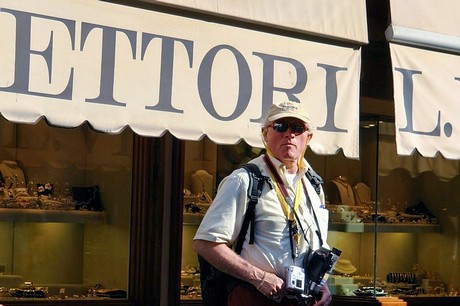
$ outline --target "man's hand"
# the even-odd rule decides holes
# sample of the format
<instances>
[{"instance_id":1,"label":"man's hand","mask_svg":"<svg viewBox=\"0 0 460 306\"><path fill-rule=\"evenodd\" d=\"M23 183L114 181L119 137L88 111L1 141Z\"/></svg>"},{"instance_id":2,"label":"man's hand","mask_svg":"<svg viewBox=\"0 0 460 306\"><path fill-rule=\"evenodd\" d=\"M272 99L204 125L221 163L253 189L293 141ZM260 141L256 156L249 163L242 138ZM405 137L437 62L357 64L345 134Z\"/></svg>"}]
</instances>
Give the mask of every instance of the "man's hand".
<instances>
[{"instance_id":1,"label":"man's hand","mask_svg":"<svg viewBox=\"0 0 460 306\"><path fill-rule=\"evenodd\" d=\"M193 245L196 252L202 256L219 270L234 277L238 278L251 284L258 290L268 298L278 302L284 297L285 291L284 281L276 275L272 273L264 271L250 264L239 256L231 249L224 244L200 240L195 240ZM327 304L319 304L323 306Z\"/></svg>"},{"instance_id":2,"label":"man's hand","mask_svg":"<svg viewBox=\"0 0 460 306\"><path fill-rule=\"evenodd\" d=\"M261 281L257 284L255 286L258 290L268 298L277 302L281 301L285 294L284 289L285 291L284 281L276 275L268 272L264 272L264 275Z\"/></svg>"},{"instance_id":3,"label":"man's hand","mask_svg":"<svg viewBox=\"0 0 460 306\"><path fill-rule=\"evenodd\" d=\"M327 306L331 303L332 299L332 296L327 284L323 284L325 285L321 287L319 294L319 300L315 301L317 302L312 305L314 306Z\"/></svg>"}]
</instances>

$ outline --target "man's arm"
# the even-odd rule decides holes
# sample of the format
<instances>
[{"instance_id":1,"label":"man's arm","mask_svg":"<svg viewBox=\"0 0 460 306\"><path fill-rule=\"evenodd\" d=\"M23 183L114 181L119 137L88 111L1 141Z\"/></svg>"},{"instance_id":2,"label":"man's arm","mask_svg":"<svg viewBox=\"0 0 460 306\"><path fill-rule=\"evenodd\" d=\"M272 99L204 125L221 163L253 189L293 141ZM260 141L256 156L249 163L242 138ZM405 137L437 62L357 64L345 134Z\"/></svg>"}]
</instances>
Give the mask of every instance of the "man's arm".
<instances>
[{"instance_id":1,"label":"man's arm","mask_svg":"<svg viewBox=\"0 0 460 306\"><path fill-rule=\"evenodd\" d=\"M193 247L195 252L199 254L211 264L221 271L232 276L247 282L253 285L262 293L268 297L277 292L282 292L285 282L274 274L266 272L252 265L242 258L225 244L202 240L194 240Z\"/></svg>"}]
</instances>

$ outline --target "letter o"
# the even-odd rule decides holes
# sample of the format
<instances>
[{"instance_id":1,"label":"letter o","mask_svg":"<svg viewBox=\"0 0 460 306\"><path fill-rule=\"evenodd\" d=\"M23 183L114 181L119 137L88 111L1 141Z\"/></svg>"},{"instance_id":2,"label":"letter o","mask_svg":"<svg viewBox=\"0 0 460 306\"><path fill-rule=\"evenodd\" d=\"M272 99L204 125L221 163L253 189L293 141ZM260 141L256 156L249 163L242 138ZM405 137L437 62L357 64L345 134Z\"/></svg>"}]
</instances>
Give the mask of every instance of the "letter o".
<instances>
[{"instance_id":1,"label":"letter o","mask_svg":"<svg viewBox=\"0 0 460 306\"><path fill-rule=\"evenodd\" d=\"M249 105L249 101L252 93L252 81L249 66L241 53L234 47L227 45L218 45L209 50L204 57L201 63L198 73L198 89L201 101L207 112L215 118L224 121L231 121L241 116ZM232 114L226 117L220 115L216 111L211 93L211 76L213 63L216 56L220 51L225 49L230 51L235 57L238 69L239 88L238 97L235 109Z\"/></svg>"}]
</instances>

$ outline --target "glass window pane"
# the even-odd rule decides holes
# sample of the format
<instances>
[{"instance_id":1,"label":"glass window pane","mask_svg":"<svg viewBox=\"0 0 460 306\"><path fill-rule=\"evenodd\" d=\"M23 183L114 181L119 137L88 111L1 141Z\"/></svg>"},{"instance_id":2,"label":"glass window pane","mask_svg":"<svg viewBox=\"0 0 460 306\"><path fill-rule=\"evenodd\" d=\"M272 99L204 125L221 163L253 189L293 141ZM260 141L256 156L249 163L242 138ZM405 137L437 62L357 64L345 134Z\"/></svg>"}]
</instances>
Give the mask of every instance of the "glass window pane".
<instances>
[{"instance_id":1,"label":"glass window pane","mask_svg":"<svg viewBox=\"0 0 460 306\"><path fill-rule=\"evenodd\" d=\"M9 291L11 298L30 296L56 298L67 296L86 299L109 293L101 289L118 289L118 297L125 297L128 289L130 223L131 199L132 132L128 129L117 135L112 135L95 132L86 125L71 129L50 127L43 120L34 125L14 124L0 117L0 181L2 185L0 195L0 286Z\"/></svg>"}]
</instances>

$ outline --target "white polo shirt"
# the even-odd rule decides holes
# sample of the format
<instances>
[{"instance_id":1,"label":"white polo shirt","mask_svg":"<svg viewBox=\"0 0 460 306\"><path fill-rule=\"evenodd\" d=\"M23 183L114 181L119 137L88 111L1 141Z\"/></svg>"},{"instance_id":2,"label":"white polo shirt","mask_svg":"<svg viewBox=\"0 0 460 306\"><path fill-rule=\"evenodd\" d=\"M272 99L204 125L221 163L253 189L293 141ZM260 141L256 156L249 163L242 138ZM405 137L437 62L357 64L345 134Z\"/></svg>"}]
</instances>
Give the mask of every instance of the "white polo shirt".
<instances>
[{"instance_id":1,"label":"white polo shirt","mask_svg":"<svg viewBox=\"0 0 460 306\"><path fill-rule=\"evenodd\" d=\"M317 226L308 204L305 192L301 192L301 201L297 212L305 234L300 240L299 248L301 255L293 261L291 254L291 248L288 224L275 189L271 189L266 183L255 210L255 244L248 244L249 240L250 229L248 229L241 256L250 263L266 271L274 273L284 279L286 268L293 264L302 266L305 253L308 249L310 243L313 250L319 249L320 245L316 232ZM236 243L243 221L248 202L248 195L249 177L245 169L239 168L220 182L217 194L198 229L194 239L223 243L230 245ZM323 190L319 196L305 176L306 169L301 169L294 179L294 183L300 179L304 180L307 191L317 218L324 246L327 247L328 212L325 208ZM274 166L278 168L290 195L294 199L295 189L293 185L286 181L284 174L285 167L282 163L271 157ZM256 164L263 175L271 177L262 155L249 162ZM305 166L310 167L308 163L304 160Z\"/></svg>"}]
</instances>

